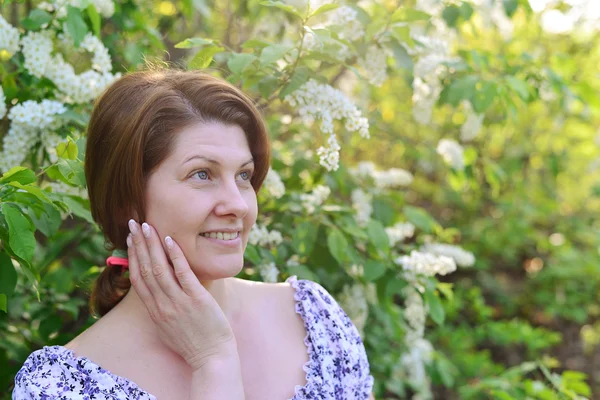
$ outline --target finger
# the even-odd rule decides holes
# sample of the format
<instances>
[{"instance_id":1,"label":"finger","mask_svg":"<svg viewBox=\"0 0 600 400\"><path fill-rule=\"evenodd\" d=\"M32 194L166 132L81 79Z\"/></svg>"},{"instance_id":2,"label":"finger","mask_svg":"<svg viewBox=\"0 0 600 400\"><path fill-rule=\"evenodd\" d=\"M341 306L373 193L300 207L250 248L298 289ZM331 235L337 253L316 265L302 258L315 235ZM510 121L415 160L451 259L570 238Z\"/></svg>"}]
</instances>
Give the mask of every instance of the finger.
<instances>
[{"instance_id":1,"label":"finger","mask_svg":"<svg viewBox=\"0 0 600 400\"><path fill-rule=\"evenodd\" d=\"M145 222L142 225L142 232L146 238L146 242L148 246L152 268L152 272L158 284L167 296L173 299L182 294L182 290L168 261L167 256L156 231L152 226L151 226Z\"/></svg>"},{"instance_id":2,"label":"finger","mask_svg":"<svg viewBox=\"0 0 600 400\"><path fill-rule=\"evenodd\" d=\"M132 235L139 271L141 278L145 283L154 299L156 305L165 304L167 297L158 283L152 271L153 267L144 235L142 233L140 225L132 219L128 223Z\"/></svg>"},{"instance_id":3,"label":"finger","mask_svg":"<svg viewBox=\"0 0 600 400\"><path fill-rule=\"evenodd\" d=\"M128 249L128 257L129 265L128 265L130 281L134 289L144 304L148 303L153 305L154 299L143 279L141 277L139 270L139 266L134 245L130 234L127 239Z\"/></svg>"},{"instance_id":4,"label":"finger","mask_svg":"<svg viewBox=\"0 0 600 400\"><path fill-rule=\"evenodd\" d=\"M168 235L165 240L169 257L174 267L174 274L185 293L189 296L197 298L206 294L207 292L191 269L187 260L178 244Z\"/></svg>"}]
</instances>

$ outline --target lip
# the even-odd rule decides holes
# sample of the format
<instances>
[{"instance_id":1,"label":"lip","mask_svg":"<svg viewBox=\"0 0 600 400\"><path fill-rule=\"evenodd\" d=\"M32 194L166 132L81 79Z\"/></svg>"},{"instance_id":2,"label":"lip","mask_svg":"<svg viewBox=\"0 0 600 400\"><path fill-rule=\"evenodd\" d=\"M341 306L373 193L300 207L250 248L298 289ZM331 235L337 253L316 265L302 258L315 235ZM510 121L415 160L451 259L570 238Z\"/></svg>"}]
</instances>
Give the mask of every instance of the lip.
<instances>
[{"instance_id":1,"label":"lip","mask_svg":"<svg viewBox=\"0 0 600 400\"><path fill-rule=\"evenodd\" d=\"M224 232L231 233L240 232L241 234L242 228L224 228L222 229L217 229L209 230L202 232L201 233L201 234L215 232Z\"/></svg>"}]
</instances>

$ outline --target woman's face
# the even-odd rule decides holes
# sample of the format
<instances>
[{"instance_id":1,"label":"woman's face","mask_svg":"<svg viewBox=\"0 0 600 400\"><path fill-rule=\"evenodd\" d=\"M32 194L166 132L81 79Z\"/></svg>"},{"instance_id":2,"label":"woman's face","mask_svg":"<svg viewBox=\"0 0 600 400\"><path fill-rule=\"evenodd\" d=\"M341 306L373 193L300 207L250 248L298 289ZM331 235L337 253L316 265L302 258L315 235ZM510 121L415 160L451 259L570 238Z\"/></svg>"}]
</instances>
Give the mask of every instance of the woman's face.
<instances>
[{"instance_id":1,"label":"woman's face","mask_svg":"<svg viewBox=\"0 0 600 400\"><path fill-rule=\"evenodd\" d=\"M173 152L155 170L150 177L145 192L147 222L155 227L164 244L164 239L168 234L180 245L193 271L200 280L213 280L237 275L243 266L243 255L248 239L249 232L257 218L257 203L256 194L250 182L254 167L252 157L244 131L239 126L210 122L191 125L178 134Z\"/></svg>"}]
</instances>

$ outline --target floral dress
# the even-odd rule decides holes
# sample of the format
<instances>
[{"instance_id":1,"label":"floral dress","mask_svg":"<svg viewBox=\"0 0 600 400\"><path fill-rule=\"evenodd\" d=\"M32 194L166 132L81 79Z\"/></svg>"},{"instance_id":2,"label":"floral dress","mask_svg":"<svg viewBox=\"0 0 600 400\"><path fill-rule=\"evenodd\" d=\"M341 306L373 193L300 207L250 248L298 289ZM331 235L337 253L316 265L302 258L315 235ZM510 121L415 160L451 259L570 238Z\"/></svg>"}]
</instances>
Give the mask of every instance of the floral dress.
<instances>
[{"instance_id":1,"label":"floral dress","mask_svg":"<svg viewBox=\"0 0 600 400\"><path fill-rule=\"evenodd\" d=\"M373 378L370 374L369 364L362 340L356 328L347 315L329 293L320 284L307 280L298 280L295 275L286 280L295 289L296 311L303 319L307 334L304 341L310 359L303 367L306 374L306 385L295 387L295 394L291 400L354 400L367 400L373 388ZM133 382L123 377L113 374L84 357L76 357L72 351L62 346L46 346L30 354L15 378L15 387L12 394L12 400L38 399L45 400L69 400L73 399L96 400L113 399L156 400L155 396L144 391Z\"/></svg>"}]
</instances>

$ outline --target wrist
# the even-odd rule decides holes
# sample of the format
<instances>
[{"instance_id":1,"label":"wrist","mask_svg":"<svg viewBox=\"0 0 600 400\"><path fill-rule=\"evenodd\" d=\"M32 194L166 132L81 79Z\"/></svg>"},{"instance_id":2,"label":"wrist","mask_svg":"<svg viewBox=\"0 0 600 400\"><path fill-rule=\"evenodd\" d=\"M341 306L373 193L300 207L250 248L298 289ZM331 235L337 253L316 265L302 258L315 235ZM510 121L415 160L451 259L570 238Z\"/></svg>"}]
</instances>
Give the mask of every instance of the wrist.
<instances>
[{"instance_id":1,"label":"wrist","mask_svg":"<svg viewBox=\"0 0 600 400\"><path fill-rule=\"evenodd\" d=\"M239 355L237 351L237 347L233 348L227 348L211 353L211 354L199 356L192 360L187 361L195 375L198 372L200 374L212 374L216 372L219 372L225 369L231 371L232 368L239 367L240 365Z\"/></svg>"}]
</instances>

